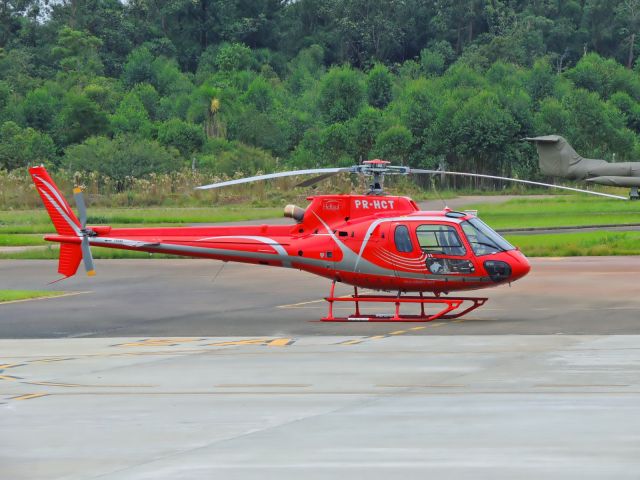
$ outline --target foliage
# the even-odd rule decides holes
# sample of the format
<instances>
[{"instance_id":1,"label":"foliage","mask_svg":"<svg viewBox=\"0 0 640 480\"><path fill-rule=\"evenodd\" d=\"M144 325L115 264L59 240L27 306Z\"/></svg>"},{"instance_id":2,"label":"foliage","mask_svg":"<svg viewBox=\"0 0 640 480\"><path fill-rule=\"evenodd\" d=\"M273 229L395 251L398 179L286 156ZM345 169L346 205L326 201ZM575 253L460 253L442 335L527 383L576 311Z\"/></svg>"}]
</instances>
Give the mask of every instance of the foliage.
<instances>
[{"instance_id":1,"label":"foliage","mask_svg":"<svg viewBox=\"0 0 640 480\"><path fill-rule=\"evenodd\" d=\"M141 177L156 173L164 173L176 169L176 165L179 161L175 153L167 150L155 141L122 135L111 139L103 137L91 137L81 144L70 147L66 151L63 164L66 169L73 171L85 171L96 172L110 177L118 182L124 189L126 178L131 177Z\"/></svg>"},{"instance_id":2,"label":"foliage","mask_svg":"<svg viewBox=\"0 0 640 480\"><path fill-rule=\"evenodd\" d=\"M378 64L368 73L366 85L368 101L371 106L378 108L385 108L392 99L392 85L393 81L390 73L386 66Z\"/></svg>"},{"instance_id":3,"label":"foliage","mask_svg":"<svg viewBox=\"0 0 640 480\"><path fill-rule=\"evenodd\" d=\"M177 149L183 157L187 158L192 154L201 148L204 142L204 134L201 127L197 125L188 123L176 118L174 118L160 124L158 131L158 141L162 144L168 147L173 147Z\"/></svg>"},{"instance_id":4,"label":"foliage","mask_svg":"<svg viewBox=\"0 0 640 480\"><path fill-rule=\"evenodd\" d=\"M364 99L364 89L356 71L348 67L337 67L332 69L323 77L320 88L319 108L328 123L342 122L356 116Z\"/></svg>"},{"instance_id":5,"label":"foliage","mask_svg":"<svg viewBox=\"0 0 640 480\"><path fill-rule=\"evenodd\" d=\"M286 167L346 165L376 156L416 166L440 165L483 173L540 177L534 148L519 141L523 136L562 134L585 157L627 160L640 158L640 62L636 61L640 26L640 1L634 0L549 2L376 0L279 1L231 2L225 0L149 2L36 2L32 0L6 0L0 16L0 115L2 168L16 169L42 161L55 168L68 166L105 172L119 178L191 168L230 175ZM156 163L142 153L146 148L160 156Z\"/></svg>"},{"instance_id":6,"label":"foliage","mask_svg":"<svg viewBox=\"0 0 640 480\"><path fill-rule=\"evenodd\" d=\"M49 135L40 132L30 127L22 128L14 122L6 122L0 126L0 169L5 169L9 170L26 166L36 163L50 163L55 157L55 146L53 141Z\"/></svg>"}]
</instances>

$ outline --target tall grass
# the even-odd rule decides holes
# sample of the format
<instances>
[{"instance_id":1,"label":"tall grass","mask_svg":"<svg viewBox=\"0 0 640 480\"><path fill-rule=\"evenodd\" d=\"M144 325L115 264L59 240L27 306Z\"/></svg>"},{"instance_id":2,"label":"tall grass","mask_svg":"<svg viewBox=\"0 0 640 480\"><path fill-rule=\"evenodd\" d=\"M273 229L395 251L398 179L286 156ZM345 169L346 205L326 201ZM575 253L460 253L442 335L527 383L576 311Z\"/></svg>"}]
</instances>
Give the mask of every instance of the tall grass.
<instances>
[{"instance_id":1,"label":"tall grass","mask_svg":"<svg viewBox=\"0 0 640 480\"><path fill-rule=\"evenodd\" d=\"M313 190L308 188L296 190L295 185L302 180L298 177L288 177L276 179L266 182L257 182L210 190L194 190L199 186L232 179L226 176L217 176L196 171L185 170L166 174L153 174L145 178L127 177L124 182L118 182L111 178L91 172L68 172L62 170L55 172L50 172L61 191L69 196L74 186L82 186L89 203L95 206L113 207L184 206L202 206L240 204L250 204L255 206L280 205L287 201L303 201ZM8 172L0 170L0 210L37 208L41 206L41 202L26 168ZM323 191L330 193L364 191L364 185L360 191L360 180L346 175L340 175L323 184ZM231 178L242 178L243 174L239 173Z\"/></svg>"}]
</instances>

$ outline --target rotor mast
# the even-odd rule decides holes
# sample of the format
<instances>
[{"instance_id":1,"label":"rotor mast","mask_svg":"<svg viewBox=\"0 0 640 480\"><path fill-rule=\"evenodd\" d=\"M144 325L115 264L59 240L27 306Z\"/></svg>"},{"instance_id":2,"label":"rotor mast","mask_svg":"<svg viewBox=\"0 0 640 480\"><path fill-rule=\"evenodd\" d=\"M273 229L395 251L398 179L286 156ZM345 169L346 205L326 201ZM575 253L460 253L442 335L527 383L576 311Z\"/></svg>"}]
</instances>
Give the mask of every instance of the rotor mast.
<instances>
[{"instance_id":1,"label":"rotor mast","mask_svg":"<svg viewBox=\"0 0 640 480\"><path fill-rule=\"evenodd\" d=\"M372 182L369 187L368 195L384 195L383 185L384 175L387 174L409 174L409 168L400 166L392 166L389 161L378 159L365 161L360 165L355 166L352 171L355 173L359 173L373 177Z\"/></svg>"}]
</instances>

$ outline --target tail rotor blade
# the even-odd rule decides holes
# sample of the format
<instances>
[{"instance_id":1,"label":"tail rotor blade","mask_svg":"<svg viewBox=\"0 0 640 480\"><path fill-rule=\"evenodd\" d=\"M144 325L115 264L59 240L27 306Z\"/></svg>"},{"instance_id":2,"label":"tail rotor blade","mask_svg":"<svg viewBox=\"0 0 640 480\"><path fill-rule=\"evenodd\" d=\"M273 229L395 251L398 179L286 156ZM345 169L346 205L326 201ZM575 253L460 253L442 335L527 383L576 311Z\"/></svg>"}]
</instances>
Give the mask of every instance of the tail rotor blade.
<instances>
[{"instance_id":1,"label":"tail rotor blade","mask_svg":"<svg viewBox=\"0 0 640 480\"><path fill-rule=\"evenodd\" d=\"M83 194L82 189L76 187L73 191L74 197L78 210L80 219L81 227L83 230L86 228L87 216L87 212Z\"/></svg>"},{"instance_id":2,"label":"tail rotor blade","mask_svg":"<svg viewBox=\"0 0 640 480\"><path fill-rule=\"evenodd\" d=\"M84 265L88 276L95 276L95 271L94 264L91 251L90 246L89 238L87 236L83 236L81 246Z\"/></svg>"}]
</instances>

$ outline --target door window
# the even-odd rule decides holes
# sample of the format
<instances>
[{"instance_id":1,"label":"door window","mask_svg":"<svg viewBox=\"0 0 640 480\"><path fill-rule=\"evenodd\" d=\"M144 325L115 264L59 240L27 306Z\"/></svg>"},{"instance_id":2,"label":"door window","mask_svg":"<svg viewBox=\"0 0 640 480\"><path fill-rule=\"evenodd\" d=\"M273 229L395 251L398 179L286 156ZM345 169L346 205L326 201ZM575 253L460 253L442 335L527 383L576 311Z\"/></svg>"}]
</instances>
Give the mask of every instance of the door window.
<instances>
[{"instance_id":1,"label":"door window","mask_svg":"<svg viewBox=\"0 0 640 480\"><path fill-rule=\"evenodd\" d=\"M410 236L408 227L404 225L399 225L395 228L394 237L395 244L398 252L408 253L413 251L413 247Z\"/></svg>"},{"instance_id":2,"label":"door window","mask_svg":"<svg viewBox=\"0 0 640 480\"><path fill-rule=\"evenodd\" d=\"M416 232L419 244L422 250L428 254L440 254L454 256L464 256L466 252L458 234L454 227L445 225L440 225L432 224L430 225L421 225L417 228Z\"/></svg>"}]
</instances>

